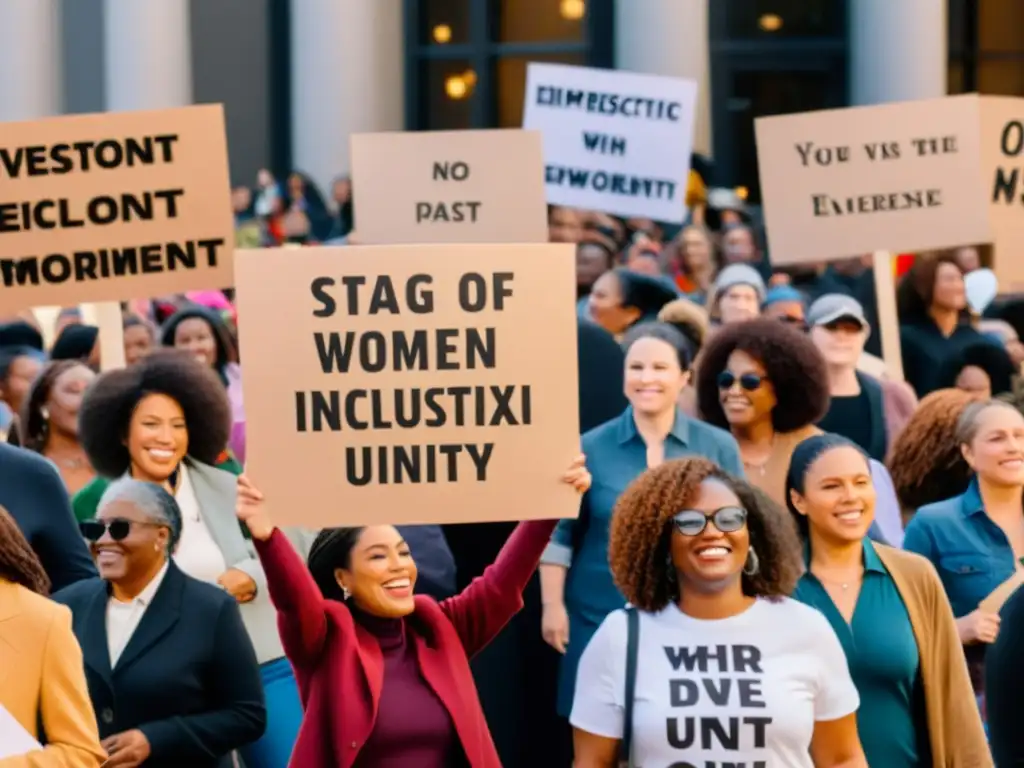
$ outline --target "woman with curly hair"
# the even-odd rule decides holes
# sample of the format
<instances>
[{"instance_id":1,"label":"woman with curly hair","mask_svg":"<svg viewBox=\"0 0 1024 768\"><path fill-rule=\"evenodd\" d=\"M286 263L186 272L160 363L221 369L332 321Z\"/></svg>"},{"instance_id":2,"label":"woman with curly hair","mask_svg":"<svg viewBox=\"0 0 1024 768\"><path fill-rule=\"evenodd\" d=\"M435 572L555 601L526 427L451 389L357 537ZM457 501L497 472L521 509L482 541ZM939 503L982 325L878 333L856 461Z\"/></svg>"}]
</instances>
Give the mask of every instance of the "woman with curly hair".
<instances>
[{"instance_id":1,"label":"woman with curly hair","mask_svg":"<svg viewBox=\"0 0 1024 768\"><path fill-rule=\"evenodd\" d=\"M707 341L697 365L696 384L698 407L703 419L714 425L730 430L738 442L747 478L764 491L780 506L785 504L784 484L792 450L805 438L819 431L814 425L828 410L829 392L826 365L821 353L806 335L774 319L757 319L724 325Z\"/></svg>"},{"instance_id":2,"label":"woman with curly hair","mask_svg":"<svg viewBox=\"0 0 1024 768\"><path fill-rule=\"evenodd\" d=\"M800 546L791 518L756 490L702 458L670 461L640 476L617 501L612 523L609 556L614 580L632 607L609 614L585 650L579 668L571 721L575 731L576 767L610 768L631 759L635 765L772 765L801 768L867 768L854 717L860 701L835 634L819 611L788 598L801 573Z\"/></svg>"},{"instance_id":3,"label":"woman with curly hair","mask_svg":"<svg viewBox=\"0 0 1024 768\"><path fill-rule=\"evenodd\" d=\"M262 740L243 751L248 768L279 768L287 762L301 719L301 709L293 676L278 637L274 610L268 596L263 568L251 552L235 515L236 474L213 466L222 461L231 426L231 409L224 386L213 369L182 350L157 350L130 367L102 374L86 393L79 416L80 439L99 476L72 499L79 521L95 518L97 505L110 480L126 476L163 486L175 499L182 512L183 528L174 556L175 565L192 578L219 585L236 598L260 663L267 698L268 728ZM306 552L312 535L294 531L300 551Z\"/></svg>"},{"instance_id":4,"label":"woman with curly hair","mask_svg":"<svg viewBox=\"0 0 1024 768\"><path fill-rule=\"evenodd\" d=\"M916 509L961 494L967 489L970 479L969 467L965 464L955 437L957 422L964 408L977 397L958 389L944 389L935 391L923 398L904 429L893 443L887 464L904 517L908 521Z\"/></svg>"},{"instance_id":5,"label":"woman with curly hair","mask_svg":"<svg viewBox=\"0 0 1024 768\"><path fill-rule=\"evenodd\" d=\"M46 746L42 750L18 755L8 754L9 743L0 744L0 764L6 768L99 768L107 757L99 742L97 724L89 696L84 669L82 652L73 634L71 611L48 599L50 583L42 566L12 517L0 506L0 704L32 739L41 739L40 727L45 733Z\"/></svg>"},{"instance_id":6,"label":"woman with curly hair","mask_svg":"<svg viewBox=\"0 0 1024 768\"><path fill-rule=\"evenodd\" d=\"M963 271L953 251L919 255L902 279L897 289L897 296L903 369L907 379L921 398L942 386L939 376L940 370L947 359L956 355L966 346L985 341L985 337L971 325L967 306Z\"/></svg>"},{"instance_id":7,"label":"woman with curly hair","mask_svg":"<svg viewBox=\"0 0 1024 768\"><path fill-rule=\"evenodd\" d=\"M48 363L30 389L20 417L21 443L22 447L40 454L51 461L57 467L68 493L73 495L87 485L95 476L95 472L79 440L78 416L85 390L97 376L82 360L61 360Z\"/></svg>"},{"instance_id":8,"label":"woman with curly hair","mask_svg":"<svg viewBox=\"0 0 1024 768\"><path fill-rule=\"evenodd\" d=\"M961 494L921 507L907 526L904 547L929 559L938 571L957 620L959 637L964 646L976 693L983 708L985 650L999 634L1001 601L987 600L999 586L1018 575L1024 555L1024 526L1021 521L1024 492L1024 416L1010 404L999 400L969 402L959 414L953 444L959 449L961 468L970 474L969 485Z\"/></svg>"},{"instance_id":9,"label":"woman with curly hair","mask_svg":"<svg viewBox=\"0 0 1024 768\"><path fill-rule=\"evenodd\" d=\"M619 416L583 434L582 445L596 484L583 498L578 519L560 521L541 560L542 634L546 642L562 654L557 701L558 715L569 717L579 655L606 616L626 603L614 582L608 564L608 532L615 501L633 480L650 467L658 466L666 460L695 455L706 457L734 474L743 474L737 445L727 432L686 416L676 403L689 378L690 346L677 328L661 323L639 325L628 333L623 345L626 351L624 390L630 406Z\"/></svg>"},{"instance_id":10,"label":"woman with curly hair","mask_svg":"<svg viewBox=\"0 0 1024 768\"><path fill-rule=\"evenodd\" d=\"M890 768L915 768L922 765L986 766L992 764L980 718L971 698L971 686L953 614L934 568L921 556L871 542L866 536L875 512L877 494L872 480L868 453L859 445L840 435L826 434L808 438L795 449L787 478L788 508L804 538L806 569L792 597L821 611L840 640L861 699L857 717L858 729L869 765Z\"/></svg>"},{"instance_id":11,"label":"woman with curly hair","mask_svg":"<svg viewBox=\"0 0 1024 768\"><path fill-rule=\"evenodd\" d=\"M982 398L986 399L1011 393L1017 369L1005 348L986 340L966 346L958 353L946 359L939 374L939 385L944 388L957 388Z\"/></svg>"}]
</instances>

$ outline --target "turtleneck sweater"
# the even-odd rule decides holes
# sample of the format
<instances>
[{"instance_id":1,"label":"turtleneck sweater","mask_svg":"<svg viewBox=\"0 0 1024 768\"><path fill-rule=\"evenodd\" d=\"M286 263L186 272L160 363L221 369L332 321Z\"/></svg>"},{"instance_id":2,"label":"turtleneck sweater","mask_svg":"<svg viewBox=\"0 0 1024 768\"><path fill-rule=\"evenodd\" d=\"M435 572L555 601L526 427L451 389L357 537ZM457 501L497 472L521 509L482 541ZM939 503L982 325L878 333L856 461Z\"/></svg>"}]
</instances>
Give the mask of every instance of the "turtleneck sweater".
<instances>
[{"instance_id":1,"label":"turtleneck sweater","mask_svg":"<svg viewBox=\"0 0 1024 768\"><path fill-rule=\"evenodd\" d=\"M451 758L461 753L455 734L452 720L446 708L422 676L417 663L415 645L407 641L405 620L401 618L383 618L371 615L356 608L348 602L354 619L378 640L383 656L384 666L383 684L374 728L355 761L355 768L446 768L456 764Z\"/></svg>"}]
</instances>

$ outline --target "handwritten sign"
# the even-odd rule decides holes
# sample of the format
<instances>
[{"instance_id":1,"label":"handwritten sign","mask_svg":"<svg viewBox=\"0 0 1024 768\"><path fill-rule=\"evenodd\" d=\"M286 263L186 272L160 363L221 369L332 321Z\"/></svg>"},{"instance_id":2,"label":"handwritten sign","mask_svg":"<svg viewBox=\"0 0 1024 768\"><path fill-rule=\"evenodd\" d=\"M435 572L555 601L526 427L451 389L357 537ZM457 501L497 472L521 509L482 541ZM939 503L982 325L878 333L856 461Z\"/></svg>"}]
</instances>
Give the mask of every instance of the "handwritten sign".
<instances>
[{"instance_id":1,"label":"handwritten sign","mask_svg":"<svg viewBox=\"0 0 1024 768\"><path fill-rule=\"evenodd\" d=\"M693 140L693 126L698 84L691 80L600 69L551 64L529 63L524 110L524 128L541 130L544 138L545 179L548 203L621 215L644 217L671 223L682 223L686 214L685 198Z\"/></svg>"},{"instance_id":2,"label":"handwritten sign","mask_svg":"<svg viewBox=\"0 0 1024 768\"><path fill-rule=\"evenodd\" d=\"M168 110L74 116L2 125L0 142L0 308L6 312L33 306L109 301L231 286L232 278L233 227L223 109L219 104Z\"/></svg>"},{"instance_id":3,"label":"handwritten sign","mask_svg":"<svg viewBox=\"0 0 1024 768\"><path fill-rule=\"evenodd\" d=\"M574 250L569 244L467 245L361 246L309 249L300 257L285 249L239 251L236 260L236 296L245 331L240 338L247 417L247 471L269 496L286 524L316 527L376 523L478 522L575 516L579 498L558 479L579 448L578 438Z\"/></svg>"},{"instance_id":4,"label":"handwritten sign","mask_svg":"<svg viewBox=\"0 0 1024 768\"><path fill-rule=\"evenodd\" d=\"M361 244L547 242L547 216L544 196L541 136L535 132L511 130L357 134L351 137L352 171L356 224Z\"/></svg>"},{"instance_id":5,"label":"handwritten sign","mask_svg":"<svg viewBox=\"0 0 1024 768\"><path fill-rule=\"evenodd\" d=\"M977 95L757 118L755 128L764 211L772 263L777 265L821 261L882 250L904 252L987 242L990 234L988 205L981 191L980 147L981 131Z\"/></svg>"},{"instance_id":6,"label":"handwritten sign","mask_svg":"<svg viewBox=\"0 0 1024 768\"><path fill-rule=\"evenodd\" d=\"M1020 257L1024 245L1024 99L1011 97L981 96L982 151L981 166L984 170L983 193L989 204L991 235L983 242L993 242L993 269L998 279L1000 293L1024 293L1024 260Z\"/></svg>"}]
</instances>

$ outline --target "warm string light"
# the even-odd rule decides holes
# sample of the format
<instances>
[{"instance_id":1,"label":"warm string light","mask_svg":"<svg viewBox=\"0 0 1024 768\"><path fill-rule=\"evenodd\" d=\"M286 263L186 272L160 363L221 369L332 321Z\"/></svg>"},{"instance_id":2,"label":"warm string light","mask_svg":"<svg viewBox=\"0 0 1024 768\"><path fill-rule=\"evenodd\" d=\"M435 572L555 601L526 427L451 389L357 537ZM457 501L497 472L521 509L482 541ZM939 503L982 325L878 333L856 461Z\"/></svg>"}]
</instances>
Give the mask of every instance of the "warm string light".
<instances>
[{"instance_id":1,"label":"warm string light","mask_svg":"<svg viewBox=\"0 0 1024 768\"><path fill-rule=\"evenodd\" d=\"M758 25L763 31L770 32L777 32L783 25L783 20L778 14L769 13L761 16L758 21Z\"/></svg>"},{"instance_id":2,"label":"warm string light","mask_svg":"<svg viewBox=\"0 0 1024 768\"><path fill-rule=\"evenodd\" d=\"M439 44L446 44L451 41L452 31L450 26L446 24L437 24L432 31L432 35L435 42Z\"/></svg>"},{"instance_id":3,"label":"warm string light","mask_svg":"<svg viewBox=\"0 0 1024 768\"><path fill-rule=\"evenodd\" d=\"M447 96L454 100L461 100L470 95L476 83L477 77L475 71L471 69L461 74L449 75L445 81L445 91Z\"/></svg>"},{"instance_id":4,"label":"warm string light","mask_svg":"<svg viewBox=\"0 0 1024 768\"><path fill-rule=\"evenodd\" d=\"M579 21L584 17L586 10L585 0L561 0L560 7L560 14L564 19L572 21Z\"/></svg>"}]
</instances>

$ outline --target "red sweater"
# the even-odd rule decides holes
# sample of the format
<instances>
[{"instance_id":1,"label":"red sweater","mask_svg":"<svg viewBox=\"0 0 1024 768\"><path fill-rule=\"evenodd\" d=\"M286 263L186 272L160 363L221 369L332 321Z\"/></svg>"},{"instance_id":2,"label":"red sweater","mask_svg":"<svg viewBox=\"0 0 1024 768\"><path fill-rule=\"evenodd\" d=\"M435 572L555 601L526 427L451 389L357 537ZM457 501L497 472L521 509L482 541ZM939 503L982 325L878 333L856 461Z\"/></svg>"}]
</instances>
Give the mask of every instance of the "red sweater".
<instances>
[{"instance_id":1,"label":"red sweater","mask_svg":"<svg viewBox=\"0 0 1024 768\"><path fill-rule=\"evenodd\" d=\"M351 768L374 730L384 681L385 663L380 644L374 634L355 621L345 604L324 599L304 564L283 534L276 530L266 542L254 542L266 574L270 596L278 612L279 630L286 654L295 670L305 715L289 766L293 768ZM470 768L502 768L477 695L468 659L484 648L523 605L522 594L556 525L556 521L530 521L519 524L492 565L460 594L439 603L424 595L415 597L415 612L405 620L406 640L414 645L420 674L447 710Z\"/></svg>"}]
</instances>

